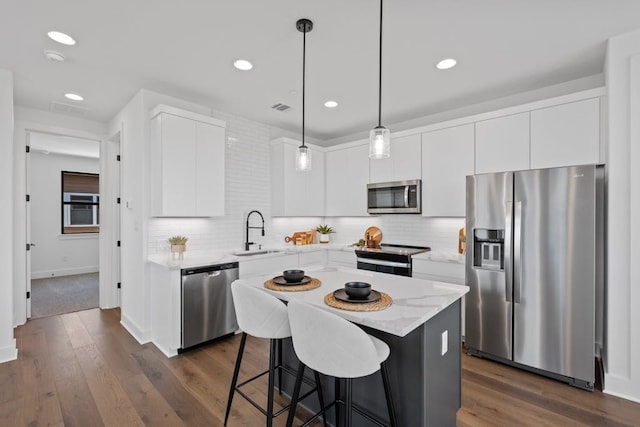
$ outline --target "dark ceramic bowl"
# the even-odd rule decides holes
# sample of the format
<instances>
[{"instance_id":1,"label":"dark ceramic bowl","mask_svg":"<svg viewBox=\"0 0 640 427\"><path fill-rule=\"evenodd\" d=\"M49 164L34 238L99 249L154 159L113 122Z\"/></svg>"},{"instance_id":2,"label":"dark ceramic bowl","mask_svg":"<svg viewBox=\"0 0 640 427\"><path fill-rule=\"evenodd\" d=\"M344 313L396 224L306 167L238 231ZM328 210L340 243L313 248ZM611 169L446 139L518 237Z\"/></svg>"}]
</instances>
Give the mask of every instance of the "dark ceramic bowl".
<instances>
[{"instance_id":1,"label":"dark ceramic bowl","mask_svg":"<svg viewBox=\"0 0 640 427\"><path fill-rule=\"evenodd\" d=\"M370 294L371 290L371 286L369 283L361 282L346 282L345 285L345 291L349 298L354 299L366 299Z\"/></svg>"},{"instance_id":2,"label":"dark ceramic bowl","mask_svg":"<svg viewBox=\"0 0 640 427\"><path fill-rule=\"evenodd\" d=\"M286 270L283 272L283 276L286 282L300 282L304 278L305 272L302 270Z\"/></svg>"}]
</instances>

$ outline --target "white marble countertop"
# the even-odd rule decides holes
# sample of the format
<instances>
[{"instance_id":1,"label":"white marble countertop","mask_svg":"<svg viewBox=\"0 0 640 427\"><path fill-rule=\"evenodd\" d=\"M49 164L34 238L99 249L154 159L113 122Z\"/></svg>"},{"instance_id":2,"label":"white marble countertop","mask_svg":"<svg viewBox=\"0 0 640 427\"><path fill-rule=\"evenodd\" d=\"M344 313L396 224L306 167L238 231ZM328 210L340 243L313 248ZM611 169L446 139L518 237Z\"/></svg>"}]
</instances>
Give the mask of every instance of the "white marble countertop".
<instances>
[{"instance_id":1,"label":"white marble countertop","mask_svg":"<svg viewBox=\"0 0 640 427\"><path fill-rule=\"evenodd\" d=\"M354 248L351 245L335 243L336 244L317 244L294 246L295 245L279 246L271 246L261 249L272 252L247 256L239 256L234 254L246 252L244 251L231 249L211 251L187 251L183 253L183 259L174 259L171 253L166 253L150 255L147 259L151 262L165 267L170 270L198 267L238 261L249 261L255 259L260 259L300 253L318 251L327 249L353 252ZM261 252L257 249L254 249L248 252Z\"/></svg>"},{"instance_id":2,"label":"white marble countertop","mask_svg":"<svg viewBox=\"0 0 640 427\"><path fill-rule=\"evenodd\" d=\"M306 274L323 282L320 287L309 291L293 292L281 292L264 289L264 282L273 276L258 276L242 279L237 282L261 288L283 300L297 299L333 312L350 321L401 337L405 336L459 299L469 291L469 287L446 283L346 268L325 267L306 270ZM372 312L356 312L337 309L327 306L324 302L324 296L342 287L349 281L362 281L372 284L372 289L387 293L393 300L392 305L384 310Z\"/></svg>"},{"instance_id":3,"label":"white marble countertop","mask_svg":"<svg viewBox=\"0 0 640 427\"><path fill-rule=\"evenodd\" d=\"M413 259L426 260L440 262L449 262L463 264L465 263L465 255L455 252L433 251L417 254L412 256Z\"/></svg>"}]
</instances>

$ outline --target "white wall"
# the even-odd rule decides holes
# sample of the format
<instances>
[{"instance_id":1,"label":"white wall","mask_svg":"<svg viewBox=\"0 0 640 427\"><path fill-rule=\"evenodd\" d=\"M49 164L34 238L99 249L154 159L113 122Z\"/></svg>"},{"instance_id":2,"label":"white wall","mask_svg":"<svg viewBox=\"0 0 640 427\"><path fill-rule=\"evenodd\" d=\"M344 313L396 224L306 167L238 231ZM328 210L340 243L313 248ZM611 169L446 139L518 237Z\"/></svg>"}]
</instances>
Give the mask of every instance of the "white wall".
<instances>
[{"instance_id":1,"label":"white wall","mask_svg":"<svg viewBox=\"0 0 640 427\"><path fill-rule=\"evenodd\" d=\"M5 201L0 204L0 235L4 235L6 240L13 241L15 232L13 225L13 212L11 204L7 202L12 200L14 175L13 164L13 136L14 128L13 105L13 78L11 72L0 69L0 200ZM17 358L17 350L13 332L13 282L14 278L13 271L13 248L11 244L3 244L0 249L0 269L2 276L0 283L0 363Z\"/></svg>"},{"instance_id":2,"label":"white wall","mask_svg":"<svg viewBox=\"0 0 640 427\"><path fill-rule=\"evenodd\" d=\"M640 61L640 30L610 39L608 46L606 68L608 99L608 263L607 325L605 341L607 372L605 386L607 392L631 399L640 401L640 304L640 225L640 171Z\"/></svg>"},{"instance_id":3,"label":"white wall","mask_svg":"<svg viewBox=\"0 0 640 427\"><path fill-rule=\"evenodd\" d=\"M56 154L46 154L32 151L30 155L31 234L31 242L36 245L31 252L31 273L32 279L94 272L98 272L99 257L98 234L76 235L61 235L61 171L67 171L91 173L100 173L99 159Z\"/></svg>"},{"instance_id":4,"label":"white wall","mask_svg":"<svg viewBox=\"0 0 640 427\"><path fill-rule=\"evenodd\" d=\"M27 136L30 131L70 136L98 141L105 138L107 128L106 124L77 117L20 107L15 107L15 126L13 140L13 192L11 196L13 200L13 228L14 232L13 257L14 286L13 303L13 326L23 324L26 320L26 272L27 272L25 247L26 243L26 209L25 197L27 193L26 186L26 155L25 148L27 141Z\"/></svg>"}]
</instances>

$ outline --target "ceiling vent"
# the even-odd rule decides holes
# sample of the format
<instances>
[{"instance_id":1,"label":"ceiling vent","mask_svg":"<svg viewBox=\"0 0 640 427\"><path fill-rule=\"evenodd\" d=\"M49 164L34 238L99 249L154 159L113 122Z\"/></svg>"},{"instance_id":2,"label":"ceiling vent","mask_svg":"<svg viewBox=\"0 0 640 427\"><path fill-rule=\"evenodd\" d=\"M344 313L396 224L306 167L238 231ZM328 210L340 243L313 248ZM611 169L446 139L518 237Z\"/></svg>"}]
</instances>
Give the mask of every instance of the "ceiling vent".
<instances>
[{"instance_id":1,"label":"ceiling vent","mask_svg":"<svg viewBox=\"0 0 640 427\"><path fill-rule=\"evenodd\" d=\"M54 101L52 101L51 104L50 109L55 112L80 116L84 116L87 112L88 108L68 104Z\"/></svg>"},{"instance_id":2,"label":"ceiling vent","mask_svg":"<svg viewBox=\"0 0 640 427\"><path fill-rule=\"evenodd\" d=\"M294 108L293 107L280 103L274 104L271 108L281 112L285 112L290 110Z\"/></svg>"}]
</instances>

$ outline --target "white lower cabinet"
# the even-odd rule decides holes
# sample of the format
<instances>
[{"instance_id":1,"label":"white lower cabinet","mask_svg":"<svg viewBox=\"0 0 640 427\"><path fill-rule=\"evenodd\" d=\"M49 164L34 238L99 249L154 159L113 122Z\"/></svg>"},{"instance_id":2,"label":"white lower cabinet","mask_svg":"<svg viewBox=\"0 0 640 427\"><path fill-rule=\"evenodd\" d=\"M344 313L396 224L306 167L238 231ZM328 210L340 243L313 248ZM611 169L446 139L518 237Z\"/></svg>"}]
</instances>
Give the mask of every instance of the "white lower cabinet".
<instances>
[{"instance_id":1,"label":"white lower cabinet","mask_svg":"<svg viewBox=\"0 0 640 427\"><path fill-rule=\"evenodd\" d=\"M595 163L600 163L600 98L592 98L531 111L531 169L556 167Z\"/></svg>"},{"instance_id":2,"label":"white lower cabinet","mask_svg":"<svg viewBox=\"0 0 640 427\"><path fill-rule=\"evenodd\" d=\"M316 250L314 251L309 251L299 252L299 267L312 266L321 266L326 265L327 261L327 250Z\"/></svg>"},{"instance_id":3,"label":"white lower cabinet","mask_svg":"<svg viewBox=\"0 0 640 427\"><path fill-rule=\"evenodd\" d=\"M359 145L326 152L326 205L325 216L367 216L367 187L369 176L369 168L368 145Z\"/></svg>"},{"instance_id":4,"label":"white lower cabinet","mask_svg":"<svg viewBox=\"0 0 640 427\"><path fill-rule=\"evenodd\" d=\"M341 267L356 268L357 262L355 251L333 250L329 249L327 255L327 261L328 265L337 267Z\"/></svg>"},{"instance_id":5,"label":"white lower cabinet","mask_svg":"<svg viewBox=\"0 0 640 427\"><path fill-rule=\"evenodd\" d=\"M266 275L273 274L274 277L280 274L285 270L290 269L297 269L299 265L299 258L297 253L293 254L277 255L255 259L241 259L239 265L239 277L242 278L257 275Z\"/></svg>"},{"instance_id":6,"label":"white lower cabinet","mask_svg":"<svg viewBox=\"0 0 640 427\"><path fill-rule=\"evenodd\" d=\"M432 217L464 217L465 213L466 176L474 174L474 123L428 132L422 134L422 215Z\"/></svg>"}]
</instances>

